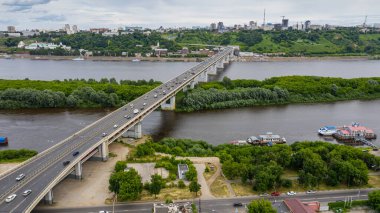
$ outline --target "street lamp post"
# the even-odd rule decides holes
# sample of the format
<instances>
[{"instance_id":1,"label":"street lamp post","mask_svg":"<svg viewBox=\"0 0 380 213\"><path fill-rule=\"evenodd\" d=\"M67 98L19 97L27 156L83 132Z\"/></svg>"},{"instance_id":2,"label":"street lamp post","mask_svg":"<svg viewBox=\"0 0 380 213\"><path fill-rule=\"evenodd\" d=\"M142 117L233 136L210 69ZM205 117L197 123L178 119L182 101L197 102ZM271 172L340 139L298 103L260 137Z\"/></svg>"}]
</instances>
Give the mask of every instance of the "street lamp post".
<instances>
[{"instance_id":1,"label":"street lamp post","mask_svg":"<svg viewBox=\"0 0 380 213\"><path fill-rule=\"evenodd\" d=\"M113 201L113 206L112 213L114 213L114 209L115 203L117 199L117 194L115 194Z\"/></svg>"}]
</instances>

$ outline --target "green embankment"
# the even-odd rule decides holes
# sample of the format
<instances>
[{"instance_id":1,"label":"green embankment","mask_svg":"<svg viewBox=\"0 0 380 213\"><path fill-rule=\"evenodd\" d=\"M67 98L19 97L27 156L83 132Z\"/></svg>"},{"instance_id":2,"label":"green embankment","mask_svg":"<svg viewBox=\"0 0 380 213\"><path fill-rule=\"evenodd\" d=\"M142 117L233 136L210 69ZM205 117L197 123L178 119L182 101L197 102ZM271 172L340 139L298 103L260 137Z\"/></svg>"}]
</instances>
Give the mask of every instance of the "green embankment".
<instances>
[{"instance_id":1,"label":"green embankment","mask_svg":"<svg viewBox=\"0 0 380 213\"><path fill-rule=\"evenodd\" d=\"M21 149L17 150L4 150L0 151L0 163L6 163L17 162L21 162L26 160L38 154L38 152L33 150L24 149Z\"/></svg>"},{"instance_id":2,"label":"green embankment","mask_svg":"<svg viewBox=\"0 0 380 213\"><path fill-rule=\"evenodd\" d=\"M361 99L375 99L380 98L380 77L347 79L326 77L308 76L286 76L284 77L273 77L262 81L254 80L231 80L225 77L222 82L212 82L201 84L195 89L186 93L177 104L177 110L182 111L192 111L208 109L213 109L234 108L261 105L288 104L291 103L314 103Z\"/></svg>"}]
</instances>

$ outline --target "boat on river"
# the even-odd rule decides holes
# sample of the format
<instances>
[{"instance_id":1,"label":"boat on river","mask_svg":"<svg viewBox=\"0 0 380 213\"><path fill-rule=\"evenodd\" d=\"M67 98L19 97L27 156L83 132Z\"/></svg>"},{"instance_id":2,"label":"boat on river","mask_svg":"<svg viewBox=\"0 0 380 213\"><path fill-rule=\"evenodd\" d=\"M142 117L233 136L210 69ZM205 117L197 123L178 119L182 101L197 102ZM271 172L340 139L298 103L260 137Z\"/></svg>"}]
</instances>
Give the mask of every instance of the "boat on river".
<instances>
[{"instance_id":1,"label":"boat on river","mask_svg":"<svg viewBox=\"0 0 380 213\"><path fill-rule=\"evenodd\" d=\"M74 58L71 60L76 61L82 61L86 60L82 57L76 57L78 58Z\"/></svg>"},{"instance_id":2,"label":"boat on river","mask_svg":"<svg viewBox=\"0 0 380 213\"><path fill-rule=\"evenodd\" d=\"M251 136L245 140L239 140L231 141L230 144L239 145L251 144L252 145L266 145L271 146L275 144L281 144L286 143L286 139L285 138L280 136L280 135L273 134L272 132L268 132L265 134L259 135L258 137L254 136Z\"/></svg>"},{"instance_id":3,"label":"boat on river","mask_svg":"<svg viewBox=\"0 0 380 213\"><path fill-rule=\"evenodd\" d=\"M8 145L8 139L9 138L5 137L0 136L0 145Z\"/></svg>"},{"instance_id":4,"label":"boat on river","mask_svg":"<svg viewBox=\"0 0 380 213\"><path fill-rule=\"evenodd\" d=\"M337 132L337 130L336 126L325 126L321 128L318 131L319 134L325 136L331 136Z\"/></svg>"},{"instance_id":5,"label":"boat on river","mask_svg":"<svg viewBox=\"0 0 380 213\"><path fill-rule=\"evenodd\" d=\"M334 137L339 140L350 140L365 139L367 140L376 139L376 135L373 130L367 127L363 126L356 122L355 122L350 126L348 126L338 127L336 133L333 134L333 138Z\"/></svg>"}]
</instances>

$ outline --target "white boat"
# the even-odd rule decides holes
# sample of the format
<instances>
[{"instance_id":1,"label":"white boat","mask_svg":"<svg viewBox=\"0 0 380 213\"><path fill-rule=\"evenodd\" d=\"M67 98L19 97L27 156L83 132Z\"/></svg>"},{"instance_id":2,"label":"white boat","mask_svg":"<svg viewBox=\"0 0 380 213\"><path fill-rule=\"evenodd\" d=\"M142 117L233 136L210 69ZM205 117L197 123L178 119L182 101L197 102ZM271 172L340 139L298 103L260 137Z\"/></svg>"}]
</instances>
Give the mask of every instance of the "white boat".
<instances>
[{"instance_id":1,"label":"white boat","mask_svg":"<svg viewBox=\"0 0 380 213\"><path fill-rule=\"evenodd\" d=\"M80 57L72 59L74 61L81 61L86 60L84 58Z\"/></svg>"},{"instance_id":2,"label":"white boat","mask_svg":"<svg viewBox=\"0 0 380 213\"><path fill-rule=\"evenodd\" d=\"M140 59L133 59L132 62L140 62Z\"/></svg>"},{"instance_id":3,"label":"white boat","mask_svg":"<svg viewBox=\"0 0 380 213\"><path fill-rule=\"evenodd\" d=\"M327 136L331 136L337 132L337 128L334 126L325 126L321 128L318 131L319 134L322 135Z\"/></svg>"}]
</instances>

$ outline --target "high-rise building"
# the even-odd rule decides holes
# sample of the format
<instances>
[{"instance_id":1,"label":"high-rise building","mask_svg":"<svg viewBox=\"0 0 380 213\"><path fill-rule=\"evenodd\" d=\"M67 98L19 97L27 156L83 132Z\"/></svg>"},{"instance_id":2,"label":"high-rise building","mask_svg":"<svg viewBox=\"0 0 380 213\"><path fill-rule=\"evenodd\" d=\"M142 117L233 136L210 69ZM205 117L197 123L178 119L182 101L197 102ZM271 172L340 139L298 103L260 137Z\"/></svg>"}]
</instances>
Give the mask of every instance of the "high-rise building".
<instances>
[{"instance_id":1,"label":"high-rise building","mask_svg":"<svg viewBox=\"0 0 380 213\"><path fill-rule=\"evenodd\" d=\"M210 29L211 31L215 31L217 28L217 27L216 23L211 23L210 25Z\"/></svg>"},{"instance_id":2,"label":"high-rise building","mask_svg":"<svg viewBox=\"0 0 380 213\"><path fill-rule=\"evenodd\" d=\"M288 27L289 19L282 19L282 27L283 29L287 29Z\"/></svg>"},{"instance_id":3,"label":"high-rise building","mask_svg":"<svg viewBox=\"0 0 380 213\"><path fill-rule=\"evenodd\" d=\"M16 30L15 26L8 26L7 29L8 32L16 32Z\"/></svg>"},{"instance_id":4,"label":"high-rise building","mask_svg":"<svg viewBox=\"0 0 380 213\"><path fill-rule=\"evenodd\" d=\"M218 32L223 32L225 28L223 22L218 22L217 27Z\"/></svg>"},{"instance_id":5,"label":"high-rise building","mask_svg":"<svg viewBox=\"0 0 380 213\"><path fill-rule=\"evenodd\" d=\"M78 33L78 29L77 25L73 25L72 28L72 32L74 33Z\"/></svg>"},{"instance_id":6,"label":"high-rise building","mask_svg":"<svg viewBox=\"0 0 380 213\"><path fill-rule=\"evenodd\" d=\"M253 21L250 21L249 23L249 27L248 25L249 29L254 30L252 29L257 29L257 22Z\"/></svg>"},{"instance_id":7,"label":"high-rise building","mask_svg":"<svg viewBox=\"0 0 380 213\"><path fill-rule=\"evenodd\" d=\"M304 29L306 30L310 29L311 22L312 21L308 20L306 22L305 20Z\"/></svg>"}]
</instances>

